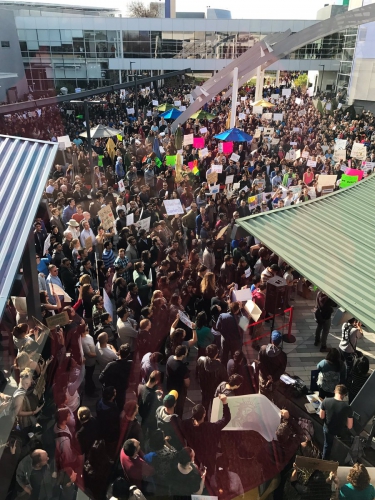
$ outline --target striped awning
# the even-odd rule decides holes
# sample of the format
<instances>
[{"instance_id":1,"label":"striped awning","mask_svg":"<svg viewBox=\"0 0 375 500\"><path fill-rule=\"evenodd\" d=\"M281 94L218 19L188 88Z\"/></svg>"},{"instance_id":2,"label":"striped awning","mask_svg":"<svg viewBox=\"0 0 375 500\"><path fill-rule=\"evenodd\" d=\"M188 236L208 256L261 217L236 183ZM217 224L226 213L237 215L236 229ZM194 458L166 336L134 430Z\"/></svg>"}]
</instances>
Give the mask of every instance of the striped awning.
<instances>
[{"instance_id":1,"label":"striped awning","mask_svg":"<svg viewBox=\"0 0 375 500\"><path fill-rule=\"evenodd\" d=\"M0 318L2 314L12 287L14 279L18 271L23 252L38 208L41 197L58 149L58 144L54 143L0 135Z\"/></svg>"},{"instance_id":2,"label":"striped awning","mask_svg":"<svg viewBox=\"0 0 375 500\"><path fill-rule=\"evenodd\" d=\"M307 202L240 219L235 222L258 239L347 311L375 332L375 176L374 174L352 186Z\"/></svg>"}]
</instances>

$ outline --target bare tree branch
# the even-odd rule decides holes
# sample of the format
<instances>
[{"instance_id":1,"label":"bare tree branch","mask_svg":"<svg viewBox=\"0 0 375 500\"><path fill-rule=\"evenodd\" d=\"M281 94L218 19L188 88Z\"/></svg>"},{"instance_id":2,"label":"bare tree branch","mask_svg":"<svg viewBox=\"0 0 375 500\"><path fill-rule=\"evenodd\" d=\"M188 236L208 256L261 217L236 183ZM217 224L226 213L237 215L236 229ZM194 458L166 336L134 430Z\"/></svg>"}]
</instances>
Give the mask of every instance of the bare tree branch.
<instances>
[{"instance_id":1,"label":"bare tree branch","mask_svg":"<svg viewBox=\"0 0 375 500\"><path fill-rule=\"evenodd\" d=\"M154 8L149 8L144 5L142 1L137 0L133 0L128 6L128 11L129 17L140 18L155 18L159 16L159 13L157 8L153 7Z\"/></svg>"}]
</instances>

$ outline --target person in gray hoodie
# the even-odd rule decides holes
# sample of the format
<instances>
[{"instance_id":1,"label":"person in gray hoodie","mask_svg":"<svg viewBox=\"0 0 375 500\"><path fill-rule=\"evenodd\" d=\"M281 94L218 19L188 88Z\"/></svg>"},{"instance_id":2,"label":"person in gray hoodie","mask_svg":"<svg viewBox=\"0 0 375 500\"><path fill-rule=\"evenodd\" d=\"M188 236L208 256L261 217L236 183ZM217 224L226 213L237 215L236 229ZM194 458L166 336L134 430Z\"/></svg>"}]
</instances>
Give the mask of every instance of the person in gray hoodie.
<instances>
[{"instance_id":1,"label":"person in gray hoodie","mask_svg":"<svg viewBox=\"0 0 375 500\"><path fill-rule=\"evenodd\" d=\"M259 352L259 392L267 397L272 398L272 393L279 382L281 376L285 371L287 364L287 354L281 350L279 346L282 341L282 335L279 331L274 330L271 335L271 343L265 346L262 346Z\"/></svg>"},{"instance_id":2,"label":"person in gray hoodie","mask_svg":"<svg viewBox=\"0 0 375 500\"><path fill-rule=\"evenodd\" d=\"M163 398L163 406L160 406L156 411L157 429L163 431L165 436L170 436L169 444L177 450L181 450L184 446L184 439L180 430L181 420L175 412L175 407L177 402L176 391L172 391Z\"/></svg>"},{"instance_id":3,"label":"person in gray hoodie","mask_svg":"<svg viewBox=\"0 0 375 500\"><path fill-rule=\"evenodd\" d=\"M228 376L227 371L218 358L218 348L214 343L206 347L206 356L202 356L198 358L197 365L198 380L200 385L202 397L202 404L206 410L206 421L209 414L209 410L215 394L216 389L220 383L228 380Z\"/></svg>"}]
</instances>

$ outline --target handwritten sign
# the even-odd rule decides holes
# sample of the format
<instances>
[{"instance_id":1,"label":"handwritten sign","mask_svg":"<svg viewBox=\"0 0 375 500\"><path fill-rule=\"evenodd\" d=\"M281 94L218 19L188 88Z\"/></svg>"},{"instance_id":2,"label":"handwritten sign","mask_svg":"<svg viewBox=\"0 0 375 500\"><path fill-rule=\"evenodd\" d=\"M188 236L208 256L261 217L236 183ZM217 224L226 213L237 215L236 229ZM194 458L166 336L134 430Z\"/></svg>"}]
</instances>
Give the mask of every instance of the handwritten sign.
<instances>
[{"instance_id":1,"label":"handwritten sign","mask_svg":"<svg viewBox=\"0 0 375 500\"><path fill-rule=\"evenodd\" d=\"M133 213L126 215L126 225L129 226L133 224L134 224L134 213Z\"/></svg>"},{"instance_id":2,"label":"handwritten sign","mask_svg":"<svg viewBox=\"0 0 375 500\"><path fill-rule=\"evenodd\" d=\"M108 229L114 226L114 217L110 206L106 206L97 212L101 222L101 226L105 229Z\"/></svg>"},{"instance_id":3,"label":"handwritten sign","mask_svg":"<svg viewBox=\"0 0 375 500\"><path fill-rule=\"evenodd\" d=\"M240 156L234 153L233 152L230 158L230 160L234 160L232 161L237 162L240 160Z\"/></svg>"},{"instance_id":4,"label":"handwritten sign","mask_svg":"<svg viewBox=\"0 0 375 500\"><path fill-rule=\"evenodd\" d=\"M346 150L344 149L335 149L333 155L333 160L336 162L338 162L342 160L345 161L346 159Z\"/></svg>"},{"instance_id":5,"label":"handwritten sign","mask_svg":"<svg viewBox=\"0 0 375 500\"><path fill-rule=\"evenodd\" d=\"M185 314L181 311L179 311L179 315L180 321L186 325L187 327L191 329L193 324L191 320L188 318L186 314Z\"/></svg>"},{"instance_id":6,"label":"handwritten sign","mask_svg":"<svg viewBox=\"0 0 375 500\"><path fill-rule=\"evenodd\" d=\"M211 171L213 172L222 173L223 169L223 166L221 165L212 165L211 167Z\"/></svg>"},{"instance_id":7,"label":"handwritten sign","mask_svg":"<svg viewBox=\"0 0 375 500\"><path fill-rule=\"evenodd\" d=\"M119 192L123 192L125 191L125 187L124 182L122 179L118 181L118 186Z\"/></svg>"},{"instance_id":8,"label":"handwritten sign","mask_svg":"<svg viewBox=\"0 0 375 500\"><path fill-rule=\"evenodd\" d=\"M137 223L134 225L140 229L145 229L147 233L148 232L150 228L150 225L151 217L150 217L143 219L137 222Z\"/></svg>"},{"instance_id":9,"label":"handwritten sign","mask_svg":"<svg viewBox=\"0 0 375 500\"><path fill-rule=\"evenodd\" d=\"M186 135L185 135L183 139L183 143L185 146L189 145L193 145L194 134L188 134Z\"/></svg>"},{"instance_id":10,"label":"handwritten sign","mask_svg":"<svg viewBox=\"0 0 375 500\"><path fill-rule=\"evenodd\" d=\"M316 168L317 162L312 160L308 160L307 162L307 166L309 167Z\"/></svg>"},{"instance_id":11,"label":"handwritten sign","mask_svg":"<svg viewBox=\"0 0 375 500\"><path fill-rule=\"evenodd\" d=\"M204 148L205 143L205 139L200 137L195 137L193 140L193 147L199 149Z\"/></svg>"},{"instance_id":12,"label":"handwritten sign","mask_svg":"<svg viewBox=\"0 0 375 500\"><path fill-rule=\"evenodd\" d=\"M92 240L92 236L91 238L90 236L85 239L85 248L88 249L92 248L93 241Z\"/></svg>"},{"instance_id":13,"label":"handwritten sign","mask_svg":"<svg viewBox=\"0 0 375 500\"><path fill-rule=\"evenodd\" d=\"M173 199L171 200L164 200L163 203L165 207L167 215L172 216L170 215L180 214L184 214L184 211L182 207L181 202L179 199Z\"/></svg>"},{"instance_id":14,"label":"handwritten sign","mask_svg":"<svg viewBox=\"0 0 375 500\"><path fill-rule=\"evenodd\" d=\"M231 184L233 183L234 179L234 175L227 175L226 178L225 183L226 185Z\"/></svg>"},{"instance_id":15,"label":"handwritten sign","mask_svg":"<svg viewBox=\"0 0 375 500\"><path fill-rule=\"evenodd\" d=\"M216 183L218 179L218 173L216 172L211 172L206 175L207 183L210 184L216 184Z\"/></svg>"},{"instance_id":16,"label":"handwritten sign","mask_svg":"<svg viewBox=\"0 0 375 500\"><path fill-rule=\"evenodd\" d=\"M208 151L208 148L204 148L199 151L199 156L200 158L204 158L209 155Z\"/></svg>"},{"instance_id":17,"label":"handwritten sign","mask_svg":"<svg viewBox=\"0 0 375 500\"><path fill-rule=\"evenodd\" d=\"M223 154L229 154L233 152L233 142L224 142L222 148L223 146Z\"/></svg>"},{"instance_id":18,"label":"handwritten sign","mask_svg":"<svg viewBox=\"0 0 375 500\"><path fill-rule=\"evenodd\" d=\"M202 135L203 134L207 133L207 128L206 127L202 127L199 131Z\"/></svg>"},{"instance_id":19,"label":"handwritten sign","mask_svg":"<svg viewBox=\"0 0 375 500\"><path fill-rule=\"evenodd\" d=\"M337 175L319 175L317 183L318 186L334 186L336 182L337 179Z\"/></svg>"},{"instance_id":20,"label":"handwritten sign","mask_svg":"<svg viewBox=\"0 0 375 500\"><path fill-rule=\"evenodd\" d=\"M57 314L54 315L46 318L46 322L47 326L50 330L52 330L58 326L62 326L66 325L70 323L69 315L68 315L67 311L64 311L64 312Z\"/></svg>"},{"instance_id":21,"label":"handwritten sign","mask_svg":"<svg viewBox=\"0 0 375 500\"><path fill-rule=\"evenodd\" d=\"M341 178L339 189L349 187L358 182L358 177L356 176L349 176L345 174L343 174Z\"/></svg>"},{"instance_id":22,"label":"handwritten sign","mask_svg":"<svg viewBox=\"0 0 375 500\"><path fill-rule=\"evenodd\" d=\"M283 121L283 113L273 113L273 120L276 121L281 121L279 122Z\"/></svg>"},{"instance_id":23,"label":"handwritten sign","mask_svg":"<svg viewBox=\"0 0 375 500\"><path fill-rule=\"evenodd\" d=\"M355 158L360 160L365 161L367 156L367 149L365 145L360 143L353 143L352 149L350 155Z\"/></svg>"}]
</instances>

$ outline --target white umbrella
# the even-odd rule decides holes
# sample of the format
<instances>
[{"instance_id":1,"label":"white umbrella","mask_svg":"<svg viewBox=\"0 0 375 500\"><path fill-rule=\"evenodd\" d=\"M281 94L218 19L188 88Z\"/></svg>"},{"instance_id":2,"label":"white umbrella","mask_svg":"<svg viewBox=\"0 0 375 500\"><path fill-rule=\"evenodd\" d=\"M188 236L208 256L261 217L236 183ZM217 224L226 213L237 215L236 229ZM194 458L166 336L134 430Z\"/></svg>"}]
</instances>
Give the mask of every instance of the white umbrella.
<instances>
[{"instance_id":1,"label":"white umbrella","mask_svg":"<svg viewBox=\"0 0 375 500\"><path fill-rule=\"evenodd\" d=\"M110 137L116 136L123 133L119 130L117 130L100 124L95 127L90 129L90 133L91 139L101 138L105 137L109 138ZM87 138L87 132L84 132L79 135L82 137Z\"/></svg>"}]
</instances>

